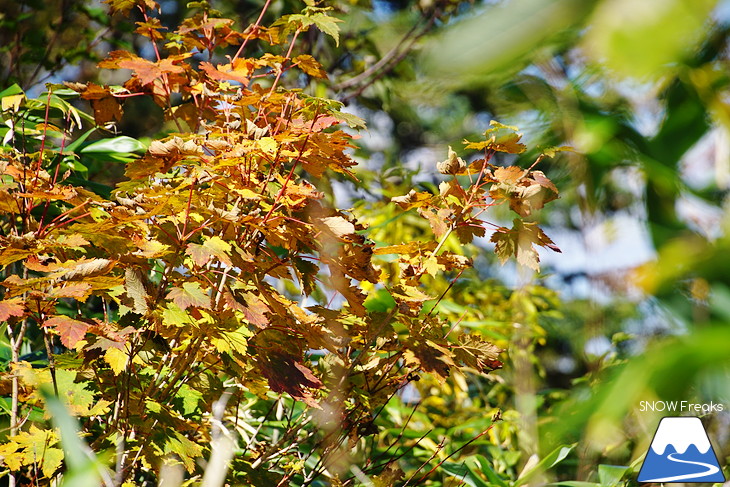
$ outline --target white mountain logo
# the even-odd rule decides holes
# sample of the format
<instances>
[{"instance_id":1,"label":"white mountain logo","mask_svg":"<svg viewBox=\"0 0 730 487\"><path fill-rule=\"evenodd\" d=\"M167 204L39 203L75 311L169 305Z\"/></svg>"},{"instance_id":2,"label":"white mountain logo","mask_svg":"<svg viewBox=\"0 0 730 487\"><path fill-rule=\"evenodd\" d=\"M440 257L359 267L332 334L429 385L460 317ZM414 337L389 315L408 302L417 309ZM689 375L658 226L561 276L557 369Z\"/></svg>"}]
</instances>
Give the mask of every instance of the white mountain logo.
<instances>
[{"instance_id":1,"label":"white mountain logo","mask_svg":"<svg viewBox=\"0 0 730 487\"><path fill-rule=\"evenodd\" d=\"M725 478L706 432L699 418L695 417L666 417L661 420L643 464L638 477L638 482L662 482L666 483L681 482L687 483L698 482L724 482Z\"/></svg>"}]
</instances>

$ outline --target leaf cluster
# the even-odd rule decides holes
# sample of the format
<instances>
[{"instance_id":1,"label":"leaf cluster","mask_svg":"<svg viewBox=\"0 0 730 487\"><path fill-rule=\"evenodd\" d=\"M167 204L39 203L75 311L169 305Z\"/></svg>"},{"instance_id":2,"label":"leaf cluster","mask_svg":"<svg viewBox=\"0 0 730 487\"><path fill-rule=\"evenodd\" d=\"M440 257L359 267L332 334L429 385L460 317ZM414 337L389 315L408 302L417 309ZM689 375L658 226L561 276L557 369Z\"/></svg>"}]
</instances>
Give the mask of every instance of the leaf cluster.
<instances>
[{"instance_id":1,"label":"leaf cluster","mask_svg":"<svg viewBox=\"0 0 730 487\"><path fill-rule=\"evenodd\" d=\"M390 242L380 247L368 238L368 227L353 212L331 207L319 187L333 172L355 179L351 130L363 124L336 102L285 88L286 73L296 71L298 76L326 77L322 67L309 55L294 55L298 36L313 26L337 40L337 23L325 9L310 7L264 28L258 22L240 31L205 8L168 33L152 14L160 7L152 1L110 0L111 12L140 11L137 33L149 38L155 54L154 60L115 50L99 66L131 71L123 87L76 83L49 87L44 99L31 100L17 87L2 92L3 146L0 155L0 265L2 269L0 316L10 340L11 358L4 380L11 384L10 434L0 451L8 468L49 481L59 475L62 455L55 432L44 424L42 386L49 383L73 414L84 418L93 451L117 450L115 477L120 481L151 478L163 463L181 464L191 477L202 474L197 460L211 454L212 423L230 420L227 427L235 431L242 404L272 406L256 430L238 432L245 449L235 466L248 482L306 483L323 474L337 480L349 467L341 454L378 431L373 413L423 372L445 381L452 371L467 368L481 374L501 367L500 348L478 334L466 332L441 318L433 305L444 297L430 295L424 283L429 276L461 272L472 264L466 256L441 250L452 233L464 244L487 233L481 215L491 206L505 201L518 215L511 231L498 230L497 253L537 268L535 245L553 245L535 223L522 221L558 195L556 187L539 171L491 166L490 159L495 152L520 152L519 135L511 132L505 139L491 128L476 146L485 156L468 165L454 154L437 168L453 178L441 184L439 195L414 191L393 201L404 210L415 208L429 223L435 238L422 242ZM144 144L125 136L85 142L96 128L111 128L122 119L125 98L148 95L179 130ZM91 156L124 162L126 180L107 192L86 179L85 164ZM283 436L269 443L261 440L274 425L266 418L282 401L292 401ZM246 46L254 41L278 46L281 53L245 58ZM40 346L42 358L34 369L20 354L30 342ZM91 119L67 101L75 97L89 102L95 127L82 132ZM379 259L396 254L399 279L391 280ZM393 304L375 307L368 294L385 292ZM237 46L237 53L221 63L214 51ZM226 414L216 413L217 403L232 395ZM24 427L22 416L36 412L35 419ZM395 467L395 458L370 472ZM291 462L280 465L285 450Z\"/></svg>"}]
</instances>

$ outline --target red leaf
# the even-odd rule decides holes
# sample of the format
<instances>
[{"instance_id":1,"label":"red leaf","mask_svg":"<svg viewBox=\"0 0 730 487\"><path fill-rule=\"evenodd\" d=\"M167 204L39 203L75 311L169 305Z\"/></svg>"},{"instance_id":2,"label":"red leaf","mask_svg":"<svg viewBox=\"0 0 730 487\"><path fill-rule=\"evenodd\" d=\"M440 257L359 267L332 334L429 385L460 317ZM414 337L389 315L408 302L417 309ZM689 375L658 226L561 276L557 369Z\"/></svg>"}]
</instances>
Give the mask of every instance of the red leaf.
<instances>
[{"instance_id":1,"label":"red leaf","mask_svg":"<svg viewBox=\"0 0 730 487\"><path fill-rule=\"evenodd\" d=\"M77 343L83 339L90 326L90 325L84 322L73 319L67 316L62 315L53 317L45 321L45 326L50 327L54 327L58 333L62 344L68 348L73 349Z\"/></svg>"},{"instance_id":2,"label":"red leaf","mask_svg":"<svg viewBox=\"0 0 730 487\"><path fill-rule=\"evenodd\" d=\"M292 398L303 401L310 406L319 408L320 407L312 394L307 388L320 388L324 385L313 373L308 367L297 361L294 356L288 354L275 352L269 354L266 358L266 362L262 364L261 372L268 380L271 391L288 393Z\"/></svg>"},{"instance_id":3,"label":"red leaf","mask_svg":"<svg viewBox=\"0 0 730 487\"><path fill-rule=\"evenodd\" d=\"M4 301L0 301L0 321L7 321L9 317L13 316L18 317L22 317L25 311L24 301L20 298L12 298Z\"/></svg>"}]
</instances>

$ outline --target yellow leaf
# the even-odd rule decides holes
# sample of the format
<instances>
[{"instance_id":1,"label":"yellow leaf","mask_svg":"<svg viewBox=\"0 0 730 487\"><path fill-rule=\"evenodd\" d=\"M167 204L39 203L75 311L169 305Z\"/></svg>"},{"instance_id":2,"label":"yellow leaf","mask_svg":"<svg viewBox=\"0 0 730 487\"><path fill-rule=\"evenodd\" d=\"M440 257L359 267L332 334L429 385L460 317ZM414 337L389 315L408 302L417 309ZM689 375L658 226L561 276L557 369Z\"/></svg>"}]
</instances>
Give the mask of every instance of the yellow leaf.
<instances>
[{"instance_id":1,"label":"yellow leaf","mask_svg":"<svg viewBox=\"0 0 730 487\"><path fill-rule=\"evenodd\" d=\"M115 347L110 347L106 352L104 356L104 360L109 364L113 371L115 375L119 375L123 371L125 370L128 362L128 355L123 351Z\"/></svg>"},{"instance_id":2,"label":"yellow leaf","mask_svg":"<svg viewBox=\"0 0 730 487\"><path fill-rule=\"evenodd\" d=\"M19 93L21 94L17 94L8 96L2 98L2 111L7 111L10 107L15 112L17 112L21 104L25 98L25 94Z\"/></svg>"},{"instance_id":3,"label":"yellow leaf","mask_svg":"<svg viewBox=\"0 0 730 487\"><path fill-rule=\"evenodd\" d=\"M271 137L263 137L257 141L259 148L264 152L273 156L276 152L278 147L276 140Z\"/></svg>"}]
</instances>

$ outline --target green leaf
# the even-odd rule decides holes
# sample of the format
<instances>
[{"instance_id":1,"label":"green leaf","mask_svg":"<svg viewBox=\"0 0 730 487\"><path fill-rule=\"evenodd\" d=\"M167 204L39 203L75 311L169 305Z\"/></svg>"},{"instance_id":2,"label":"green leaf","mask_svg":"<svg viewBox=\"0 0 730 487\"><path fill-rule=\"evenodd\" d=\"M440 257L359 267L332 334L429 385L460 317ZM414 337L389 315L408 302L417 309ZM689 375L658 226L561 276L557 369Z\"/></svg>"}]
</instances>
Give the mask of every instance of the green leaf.
<instances>
[{"instance_id":1,"label":"green leaf","mask_svg":"<svg viewBox=\"0 0 730 487\"><path fill-rule=\"evenodd\" d=\"M386 313L395 307L396 303L391 294L385 289L379 289L368 296L364 303L365 309L371 312L376 312Z\"/></svg>"},{"instance_id":2,"label":"green leaf","mask_svg":"<svg viewBox=\"0 0 730 487\"><path fill-rule=\"evenodd\" d=\"M203 394L199 391L191 387L187 384L183 384L177 392L176 397L181 398L183 402L183 413L186 415L193 413L198 407L199 401L203 399Z\"/></svg>"},{"instance_id":3,"label":"green leaf","mask_svg":"<svg viewBox=\"0 0 730 487\"><path fill-rule=\"evenodd\" d=\"M155 401L151 399L146 399L145 402L146 409L154 413L159 413L162 409L162 405L156 401Z\"/></svg>"},{"instance_id":4,"label":"green leaf","mask_svg":"<svg viewBox=\"0 0 730 487\"><path fill-rule=\"evenodd\" d=\"M114 154L126 154L139 152L143 152L146 150L146 146L136 139L126 136L120 136L116 137L104 139L99 141L93 142L83 147L79 152L85 154L95 153Z\"/></svg>"},{"instance_id":5,"label":"green leaf","mask_svg":"<svg viewBox=\"0 0 730 487\"><path fill-rule=\"evenodd\" d=\"M689 2L682 0L657 0L637 3L633 0L616 0L609 2L600 2L592 15L585 39L586 52L597 62L620 74L642 78L655 78L675 66L694 50L698 42L706 32L712 9L716 6L717 0L696 0Z\"/></svg>"},{"instance_id":6,"label":"green leaf","mask_svg":"<svg viewBox=\"0 0 730 487\"><path fill-rule=\"evenodd\" d=\"M194 459L202 456L202 447L179 433L175 431L173 436L168 437L165 446L165 453L176 453L189 473L193 472L195 468L195 463Z\"/></svg>"},{"instance_id":7,"label":"green leaf","mask_svg":"<svg viewBox=\"0 0 730 487\"><path fill-rule=\"evenodd\" d=\"M545 457L536 465L525 472L523 472L514 484L515 487L526 484L535 476L543 472L548 470L564 460L576 445L571 445L569 446L560 446L558 447Z\"/></svg>"},{"instance_id":8,"label":"green leaf","mask_svg":"<svg viewBox=\"0 0 730 487\"><path fill-rule=\"evenodd\" d=\"M167 303L166 307L163 310L163 316L164 324L173 326L182 327L195 324L195 320L190 315L187 311L181 309L174 303Z\"/></svg>"},{"instance_id":9,"label":"green leaf","mask_svg":"<svg viewBox=\"0 0 730 487\"><path fill-rule=\"evenodd\" d=\"M90 470L90 467L94 466L94 459L88 447L78 435L79 429L78 424L65 407L51 391L47 386L41 390L48 410L54 423L60 431L61 444L64 451L68 469L67 476L71 477ZM75 485L70 482L70 478L66 478L65 485ZM97 475L93 476L98 480L98 472L95 467L93 470ZM78 485L97 485L99 482L93 483L85 484L75 484Z\"/></svg>"},{"instance_id":10,"label":"green leaf","mask_svg":"<svg viewBox=\"0 0 730 487\"><path fill-rule=\"evenodd\" d=\"M602 464L598 466L598 474L600 483L604 487L612 487L618 485L629 467L623 466L606 465Z\"/></svg>"},{"instance_id":11,"label":"green leaf","mask_svg":"<svg viewBox=\"0 0 730 487\"><path fill-rule=\"evenodd\" d=\"M64 153L75 153L78 148L83 146L84 143L89 136L98 129L94 127L85 132L74 141L65 148Z\"/></svg>"},{"instance_id":12,"label":"green leaf","mask_svg":"<svg viewBox=\"0 0 730 487\"><path fill-rule=\"evenodd\" d=\"M1 92L0 93L0 105L3 112L11 108L17 113L21 103L25 100L25 95L22 89L16 84L14 84Z\"/></svg>"},{"instance_id":13,"label":"green leaf","mask_svg":"<svg viewBox=\"0 0 730 487\"><path fill-rule=\"evenodd\" d=\"M16 83L14 83L14 84L5 89L1 91L0 92L0 98L3 98L7 96L11 96L20 94L24 94L24 92L20 86Z\"/></svg>"},{"instance_id":14,"label":"green leaf","mask_svg":"<svg viewBox=\"0 0 730 487\"><path fill-rule=\"evenodd\" d=\"M342 22L342 20L326 15L325 13L319 12L310 17L316 27L324 33L331 36L336 41L336 45L339 45L339 28L337 25L338 22Z\"/></svg>"},{"instance_id":15,"label":"green leaf","mask_svg":"<svg viewBox=\"0 0 730 487\"><path fill-rule=\"evenodd\" d=\"M479 475L471 469L464 463L444 462L441 467L445 472L459 480L463 484L472 487L490 487L490 484L481 479Z\"/></svg>"},{"instance_id":16,"label":"green leaf","mask_svg":"<svg viewBox=\"0 0 730 487\"><path fill-rule=\"evenodd\" d=\"M481 455L474 455L473 457L467 458L466 462L470 469L471 470L477 466L481 467L481 472L485 475L491 484L501 487L507 487L508 485L491 467L488 459ZM469 465L473 463L473 466Z\"/></svg>"}]
</instances>

